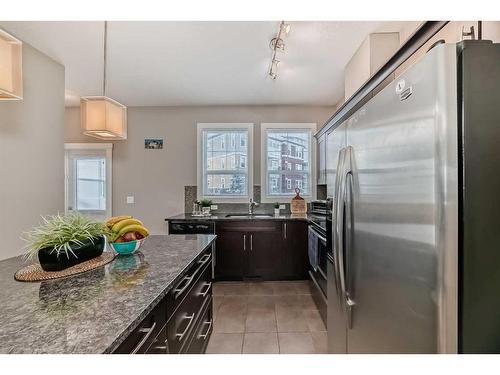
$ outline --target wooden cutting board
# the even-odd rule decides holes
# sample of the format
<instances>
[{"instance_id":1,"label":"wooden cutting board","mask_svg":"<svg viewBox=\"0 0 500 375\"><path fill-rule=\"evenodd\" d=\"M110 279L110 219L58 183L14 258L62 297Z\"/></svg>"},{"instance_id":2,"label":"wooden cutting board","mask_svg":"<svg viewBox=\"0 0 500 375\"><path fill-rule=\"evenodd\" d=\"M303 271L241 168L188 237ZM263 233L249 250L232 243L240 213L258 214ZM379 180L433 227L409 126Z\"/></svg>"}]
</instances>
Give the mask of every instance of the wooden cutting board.
<instances>
[{"instance_id":1,"label":"wooden cutting board","mask_svg":"<svg viewBox=\"0 0 500 375\"><path fill-rule=\"evenodd\" d=\"M301 197L300 196L300 190L301 189L297 188L295 189L296 195L293 199L292 197L291 205L290 209L292 214L303 214L307 213L307 204L305 200Z\"/></svg>"}]
</instances>

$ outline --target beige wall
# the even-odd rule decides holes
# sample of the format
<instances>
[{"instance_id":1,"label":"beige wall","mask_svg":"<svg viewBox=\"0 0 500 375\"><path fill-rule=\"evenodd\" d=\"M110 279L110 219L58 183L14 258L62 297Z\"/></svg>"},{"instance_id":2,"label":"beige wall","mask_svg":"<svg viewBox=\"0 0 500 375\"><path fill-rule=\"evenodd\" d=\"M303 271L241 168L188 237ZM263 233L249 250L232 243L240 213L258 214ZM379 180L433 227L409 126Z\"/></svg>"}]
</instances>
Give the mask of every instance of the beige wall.
<instances>
[{"instance_id":1,"label":"beige wall","mask_svg":"<svg viewBox=\"0 0 500 375\"><path fill-rule=\"evenodd\" d=\"M54 214L64 210L64 67L28 45L24 44L23 55L24 100L10 102L0 101L0 236L2 240L0 248L0 260L21 254L23 243L20 238L22 233L40 222L40 215Z\"/></svg>"},{"instance_id":2,"label":"beige wall","mask_svg":"<svg viewBox=\"0 0 500 375\"><path fill-rule=\"evenodd\" d=\"M254 184L260 184L260 122L316 122L320 128L333 112L333 107L269 106L214 106L212 107L134 107L128 109L128 140L114 143L113 154L113 215L130 214L143 220L153 233L166 233L166 227L163 218L184 212L184 185L196 185L196 160L197 156L196 143L196 123L201 122L254 122ZM82 135L80 127L80 108L66 108L66 142L96 142L97 140ZM144 141L145 137L164 137L164 150L144 150ZM134 195L136 204L126 204L126 195Z\"/></svg>"}]
</instances>

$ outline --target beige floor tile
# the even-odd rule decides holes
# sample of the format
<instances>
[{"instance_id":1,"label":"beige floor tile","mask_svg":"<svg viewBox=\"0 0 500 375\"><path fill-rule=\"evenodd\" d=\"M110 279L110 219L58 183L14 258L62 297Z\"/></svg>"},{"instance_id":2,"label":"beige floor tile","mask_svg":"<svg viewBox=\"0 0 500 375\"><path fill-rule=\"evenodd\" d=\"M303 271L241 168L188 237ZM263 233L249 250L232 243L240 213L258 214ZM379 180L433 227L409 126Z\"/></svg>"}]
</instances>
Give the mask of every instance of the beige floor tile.
<instances>
[{"instance_id":1,"label":"beige floor tile","mask_svg":"<svg viewBox=\"0 0 500 375\"><path fill-rule=\"evenodd\" d=\"M299 295L296 297L299 305L304 309L317 309L317 306L313 299L311 295Z\"/></svg>"},{"instance_id":2,"label":"beige floor tile","mask_svg":"<svg viewBox=\"0 0 500 375\"><path fill-rule=\"evenodd\" d=\"M269 282L252 282L254 283L249 283L249 293L250 295L263 296L269 296L274 294L273 289L273 284Z\"/></svg>"},{"instance_id":3,"label":"beige floor tile","mask_svg":"<svg viewBox=\"0 0 500 375\"><path fill-rule=\"evenodd\" d=\"M224 296L218 312L246 312L248 303L248 296Z\"/></svg>"},{"instance_id":4,"label":"beige floor tile","mask_svg":"<svg viewBox=\"0 0 500 375\"><path fill-rule=\"evenodd\" d=\"M303 314L308 326L310 332L325 331L326 331L326 327L325 326L318 310L303 310Z\"/></svg>"},{"instance_id":5,"label":"beige floor tile","mask_svg":"<svg viewBox=\"0 0 500 375\"><path fill-rule=\"evenodd\" d=\"M242 352L243 340L243 333L235 334L230 334L213 333L210 338L207 348L206 353L209 354L239 354Z\"/></svg>"},{"instance_id":6,"label":"beige floor tile","mask_svg":"<svg viewBox=\"0 0 500 375\"><path fill-rule=\"evenodd\" d=\"M273 282L272 285L273 290L274 294L279 296L290 295L295 295L297 294L296 290L294 286L294 282L282 281L284 282Z\"/></svg>"},{"instance_id":7,"label":"beige floor tile","mask_svg":"<svg viewBox=\"0 0 500 375\"><path fill-rule=\"evenodd\" d=\"M244 337L243 346L243 354L278 354L279 350L277 334L275 333L245 333Z\"/></svg>"},{"instance_id":8,"label":"beige floor tile","mask_svg":"<svg viewBox=\"0 0 500 375\"><path fill-rule=\"evenodd\" d=\"M255 296L251 295L249 296L248 297L248 311L265 309L274 311L275 307L275 297L273 296Z\"/></svg>"},{"instance_id":9,"label":"beige floor tile","mask_svg":"<svg viewBox=\"0 0 500 375\"><path fill-rule=\"evenodd\" d=\"M223 297L222 296L218 296L214 295L213 298L213 308L214 310L218 310L221 305L223 301Z\"/></svg>"},{"instance_id":10,"label":"beige floor tile","mask_svg":"<svg viewBox=\"0 0 500 375\"><path fill-rule=\"evenodd\" d=\"M311 332L311 336L312 338L315 351L315 353L320 354L326 354L328 353L327 348L327 332Z\"/></svg>"},{"instance_id":11,"label":"beige floor tile","mask_svg":"<svg viewBox=\"0 0 500 375\"><path fill-rule=\"evenodd\" d=\"M311 294L310 285L310 281L308 280L301 280L303 281L298 281L293 283L293 286L297 294Z\"/></svg>"},{"instance_id":12,"label":"beige floor tile","mask_svg":"<svg viewBox=\"0 0 500 375\"><path fill-rule=\"evenodd\" d=\"M214 333L243 333L245 329L246 316L246 312L240 312L226 311L218 310L217 317L214 322Z\"/></svg>"},{"instance_id":13,"label":"beige floor tile","mask_svg":"<svg viewBox=\"0 0 500 375\"><path fill-rule=\"evenodd\" d=\"M250 310L247 314L245 328L245 332L257 333L260 332L276 332L277 329L275 312L274 310L264 309L256 309Z\"/></svg>"},{"instance_id":14,"label":"beige floor tile","mask_svg":"<svg viewBox=\"0 0 500 375\"><path fill-rule=\"evenodd\" d=\"M298 309L299 308L303 308L304 304L304 298L303 300L304 295L281 295L273 297L275 298L275 305L277 309L283 308L287 309L294 308Z\"/></svg>"},{"instance_id":15,"label":"beige floor tile","mask_svg":"<svg viewBox=\"0 0 500 375\"><path fill-rule=\"evenodd\" d=\"M224 288L222 283L218 282L217 282L213 284L212 288L212 292L214 296L223 296L224 294L223 288Z\"/></svg>"},{"instance_id":16,"label":"beige floor tile","mask_svg":"<svg viewBox=\"0 0 500 375\"><path fill-rule=\"evenodd\" d=\"M278 332L309 332L309 328L306 320L301 309L288 309L276 309L277 326Z\"/></svg>"},{"instance_id":17,"label":"beige floor tile","mask_svg":"<svg viewBox=\"0 0 500 375\"><path fill-rule=\"evenodd\" d=\"M278 333L279 346L281 354L311 354L315 353L315 349L312 337L310 333L301 333L296 332L292 333Z\"/></svg>"},{"instance_id":18,"label":"beige floor tile","mask_svg":"<svg viewBox=\"0 0 500 375\"><path fill-rule=\"evenodd\" d=\"M249 291L249 287L247 283L243 282L220 282L222 283L217 283L214 285L218 286L219 292L223 294L225 296L239 296L248 295Z\"/></svg>"}]
</instances>

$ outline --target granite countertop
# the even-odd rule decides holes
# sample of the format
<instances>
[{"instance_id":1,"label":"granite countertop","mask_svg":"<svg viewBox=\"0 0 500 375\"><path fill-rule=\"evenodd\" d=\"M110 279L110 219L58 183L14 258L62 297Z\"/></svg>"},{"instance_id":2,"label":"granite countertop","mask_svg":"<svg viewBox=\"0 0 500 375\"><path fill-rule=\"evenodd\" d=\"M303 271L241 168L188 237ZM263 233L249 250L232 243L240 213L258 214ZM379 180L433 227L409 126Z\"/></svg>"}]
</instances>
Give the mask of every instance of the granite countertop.
<instances>
[{"instance_id":1,"label":"granite countertop","mask_svg":"<svg viewBox=\"0 0 500 375\"><path fill-rule=\"evenodd\" d=\"M11 258L0 262L0 344L0 353L108 353L114 350L171 289L193 263L197 256L214 241L216 235L151 235L145 242L140 250L132 256L118 257L106 266L78 275L62 279L31 283L14 281L13 274L25 265L21 257Z\"/></svg>"},{"instance_id":2,"label":"granite countertop","mask_svg":"<svg viewBox=\"0 0 500 375\"><path fill-rule=\"evenodd\" d=\"M239 216L227 217L227 215L248 215L245 213L216 213L210 216L194 216L188 213L184 213L166 218L165 221L175 220L180 221L190 221L194 220L207 221L207 220L212 221L230 220L230 221L253 220L293 220L308 221L312 218L313 214L297 214L285 213L278 216L263 217L258 215L265 215L265 213L256 212L253 216L249 216L243 217Z\"/></svg>"}]
</instances>

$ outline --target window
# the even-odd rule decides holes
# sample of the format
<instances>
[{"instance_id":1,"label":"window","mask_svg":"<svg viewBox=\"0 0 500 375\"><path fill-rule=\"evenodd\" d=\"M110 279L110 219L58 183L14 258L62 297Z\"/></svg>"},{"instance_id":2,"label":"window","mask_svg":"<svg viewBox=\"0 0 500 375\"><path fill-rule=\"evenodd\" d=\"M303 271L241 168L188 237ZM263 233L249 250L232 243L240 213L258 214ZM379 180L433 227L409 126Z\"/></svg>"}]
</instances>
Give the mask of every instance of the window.
<instances>
[{"instance_id":1,"label":"window","mask_svg":"<svg viewBox=\"0 0 500 375\"><path fill-rule=\"evenodd\" d=\"M65 194L65 208L66 212L76 211L86 215L91 216L97 219L105 219L111 216L111 178L112 144L92 144L65 144L65 169L66 173Z\"/></svg>"},{"instance_id":2,"label":"window","mask_svg":"<svg viewBox=\"0 0 500 375\"><path fill-rule=\"evenodd\" d=\"M218 202L231 202L240 203L247 202L251 195L253 183L252 175L253 171L251 163L252 157L253 124L214 124L198 123L198 199L208 198Z\"/></svg>"},{"instance_id":3,"label":"window","mask_svg":"<svg viewBox=\"0 0 500 375\"><path fill-rule=\"evenodd\" d=\"M315 199L315 149L313 141L313 135L316 130L316 124L280 124L262 123L261 128L262 149L261 162L262 167L261 172L262 202L287 202L295 193L295 188L299 188L303 197L308 200Z\"/></svg>"}]
</instances>

